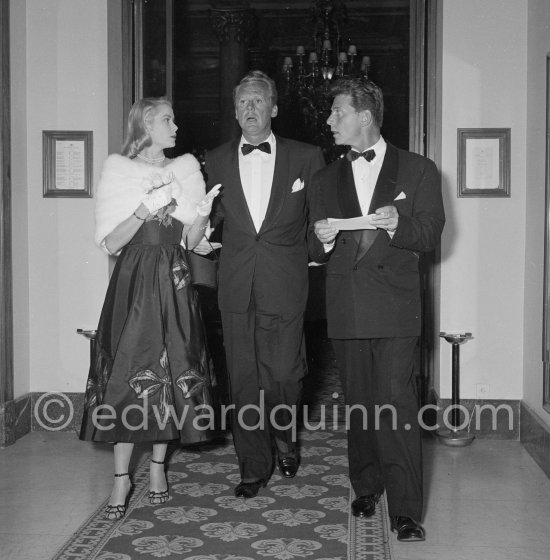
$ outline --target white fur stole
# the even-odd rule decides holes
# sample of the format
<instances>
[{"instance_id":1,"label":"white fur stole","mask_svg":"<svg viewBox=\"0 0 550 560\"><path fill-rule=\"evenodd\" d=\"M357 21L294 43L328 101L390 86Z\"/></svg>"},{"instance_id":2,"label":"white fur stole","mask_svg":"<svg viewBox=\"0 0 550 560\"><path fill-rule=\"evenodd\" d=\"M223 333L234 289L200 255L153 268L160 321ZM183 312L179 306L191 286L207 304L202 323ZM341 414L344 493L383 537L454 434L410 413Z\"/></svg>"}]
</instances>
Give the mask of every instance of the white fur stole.
<instances>
[{"instance_id":1,"label":"white fur stole","mask_svg":"<svg viewBox=\"0 0 550 560\"><path fill-rule=\"evenodd\" d=\"M146 194L157 181L159 177L169 179L172 173L173 179L170 184L172 191L172 197L178 202L172 216L185 225L191 225L197 216L196 205L205 195L205 185L198 160L189 153L176 158L162 168L156 167L141 161L112 153L105 161L101 176L95 191L96 204L95 209L96 227L94 241L103 249L102 243L106 236L135 211Z\"/></svg>"}]
</instances>

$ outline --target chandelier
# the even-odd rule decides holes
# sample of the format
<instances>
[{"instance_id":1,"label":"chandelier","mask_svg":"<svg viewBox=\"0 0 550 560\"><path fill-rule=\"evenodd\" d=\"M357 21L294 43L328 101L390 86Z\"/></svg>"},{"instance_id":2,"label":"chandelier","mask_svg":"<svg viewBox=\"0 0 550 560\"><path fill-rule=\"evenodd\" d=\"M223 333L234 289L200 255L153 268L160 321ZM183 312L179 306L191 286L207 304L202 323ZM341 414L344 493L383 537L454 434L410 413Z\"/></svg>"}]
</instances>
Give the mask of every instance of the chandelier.
<instances>
[{"instance_id":1,"label":"chandelier","mask_svg":"<svg viewBox=\"0 0 550 560\"><path fill-rule=\"evenodd\" d=\"M314 17L313 48L308 52L306 61L306 47L302 45L296 46L296 65L292 57L288 56L284 58L283 71L285 78L285 89L287 93L321 87L327 90L332 80L342 77L368 76L371 62L369 56L363 56L360 65L356 62L358 55L356 44L345 45L340 32L342 23L347 17L346 9L342 0L315 0L313 9Z\"/></svg>"},{"instance_id":2,"label":"chandelier","mask_svg":"<svg viewBox=\"0 0 550 560\"><path fill-rule=\"evenodd\" d=\"M282 101L288 108L293 107L297 112L301 125L306 133L303 139L321 146L328 162L332 161L341 155L342 148L334 145L332 134L325 123L330 113L331 100L329 95L330 85L338 79L343 78L363 76L368 77L371 61L369 56L364 56L359 60L358 47L342 37L343 25L347 19L347 12L343 0L314 0L312 9L313 15L313 44L309 46L301 45L296 46L295 57L285 56L282 68Z\"/></svg>"}]
</instances>

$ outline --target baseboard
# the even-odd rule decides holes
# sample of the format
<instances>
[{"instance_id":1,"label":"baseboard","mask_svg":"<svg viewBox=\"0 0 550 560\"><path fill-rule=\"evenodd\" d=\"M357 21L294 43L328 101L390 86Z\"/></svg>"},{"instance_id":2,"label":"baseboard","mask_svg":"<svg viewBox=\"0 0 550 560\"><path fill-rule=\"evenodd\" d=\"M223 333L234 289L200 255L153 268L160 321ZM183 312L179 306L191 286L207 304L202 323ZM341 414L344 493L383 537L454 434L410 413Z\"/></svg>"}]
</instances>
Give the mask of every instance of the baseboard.
<instances>
[{"instance_id":1,"label":"baseboard","mask_svg":"<svg viewBox=\"0 0 550 560\"><path fill-rule=\"evenodd\" d=\"M16 399L0 405L0 447L9 446L28 433L36 431L52 431L77 432L80 428L83 404L83 393L53 393L31 392Z\"/></svg>"},{"instance_id":2,"label":"baseboard","mask_svg":"<svg viewBox=\"0 0 550 560\"><path fill-rule=\"evenodd\" d=\"M530 408L526 404L522 402L521 407L521 421L520 440L525 448L549 478L550 476L550 427L542 422L537 414Z\"/></svg>"},{"instance_id":3,"label":"baseboard","mask_svg":"<svg viewBox=\"0 0 550 560\"><path fill-rule=\"evenodd\" d=\"M14 401L8 401L8 402L0 404L0 448L5 447L16 442L15 423L16 414L15 411L15 405Z\"/></svg>"},{"instance_id":4,"label":"baseboard","mask_svg":"<svg viewBox=\"0 0 550 560\"><path fill-rule=\"evenodd\" d=\"M491 399L493 400L460 399L459 420L463 425L459 427L472 434L478 439L520 440L520 429L521 401L517 400ZM433 431L435 436L435 421L440 428L450 428L451 421L452 399L442 399L432 390L429 404L433 407L431 413L431 421L426 422L430 427L428 431Z\"/></svg>"},{"instance_id":5,"label":"baseboard","mask_svg":"<svg viewBox=\"0 0 550 560\"><path fill-rule=\"evenodd\" d=\"M80 430L83 409L84 393L32 393L32 431L60 431L67 432Z\"/></svg>"}]
</instances>

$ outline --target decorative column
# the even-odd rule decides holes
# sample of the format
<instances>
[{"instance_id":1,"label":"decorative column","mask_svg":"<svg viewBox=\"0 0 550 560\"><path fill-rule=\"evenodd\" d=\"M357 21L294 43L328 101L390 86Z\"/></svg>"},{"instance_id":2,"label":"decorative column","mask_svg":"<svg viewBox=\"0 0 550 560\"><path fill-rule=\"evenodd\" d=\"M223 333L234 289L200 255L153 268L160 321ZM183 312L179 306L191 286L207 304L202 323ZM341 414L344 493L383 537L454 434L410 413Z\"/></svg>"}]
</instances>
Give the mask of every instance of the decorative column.
<instances>
[{"instance_id":1,"label":"decorative column","mask_svg":"<svg viewBox=\"0 0 550 560\"><path fill-rule=\"evenodd\" d=\"M224 142L236 136L239 130L235 115L232 93L234 87L248 70L248 45L255 28L255 15L248 2L244 2L231 6L234 2L213 2L211 12L212 24L220 43L220 55L219 59L220 75L220 142Z\"/></svg>"}]
</instances>

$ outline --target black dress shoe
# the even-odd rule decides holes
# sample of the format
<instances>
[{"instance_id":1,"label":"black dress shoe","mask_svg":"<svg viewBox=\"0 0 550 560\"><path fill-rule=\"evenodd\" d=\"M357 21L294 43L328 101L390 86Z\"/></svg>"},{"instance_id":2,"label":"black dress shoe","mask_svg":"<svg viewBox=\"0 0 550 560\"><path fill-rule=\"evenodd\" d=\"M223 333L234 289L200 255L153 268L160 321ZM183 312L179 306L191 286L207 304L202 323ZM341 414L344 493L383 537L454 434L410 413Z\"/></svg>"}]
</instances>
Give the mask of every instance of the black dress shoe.
<instances>
[{"instance_id":1,"label":"black dress shoe","mask_svg":"<svg viewBox=\"0 0 550 560\"><path fill-rule=\"evenodd\" d=\"M425 541L425 532L423 528L410 517L402 516L391 516L391 530L397 534L397 539L401 541L413 542L418 541Z\"/></svg>"},{"instance_id":2,"label":"black dress shoe","mask_svg":"<svg viewBox=\"0 0 550 560\"><path fill-rule=\"evenodd\" d=\"M278 459L278 467L280 472L283 477L287 478L291 478L295 477L299 467L299 460L292 456L286 456Z\"/></svg>"},{"instance_id":3,"label":"black dress shoe","mask_svg":"<svg viewBox=\"0 0 550 560\"><path fill-rule=\"evenodd\" d=\"M376 493L372 494L358 497L352 502L351 507L352 514L356 517L363 518L371 517L375 513L375 509L376 505L379 501L381 494Z\"/></svg>"},{"instance_id":4,"label":"black dress shoe","mask_svg":"<svg viewBox=\"0 0 550 560\"><path fill-rule=\"evenodd\" d=\"M267 485L267 479L262 479L252 482L240 482L235 488L234 493L236 497L248 498L252 498L257 496L259 489Z\"/></svg>"}]
</instances>

